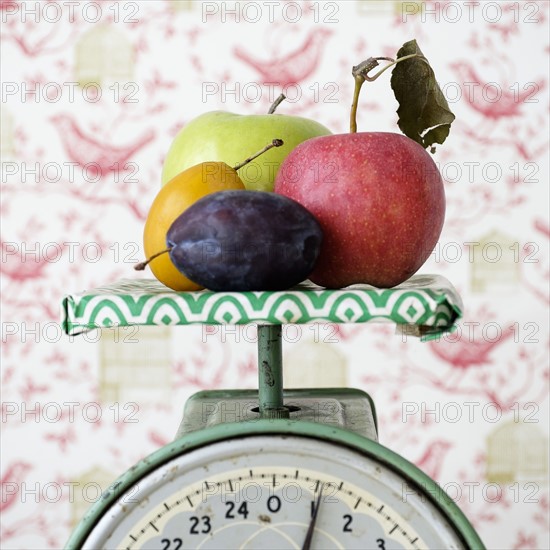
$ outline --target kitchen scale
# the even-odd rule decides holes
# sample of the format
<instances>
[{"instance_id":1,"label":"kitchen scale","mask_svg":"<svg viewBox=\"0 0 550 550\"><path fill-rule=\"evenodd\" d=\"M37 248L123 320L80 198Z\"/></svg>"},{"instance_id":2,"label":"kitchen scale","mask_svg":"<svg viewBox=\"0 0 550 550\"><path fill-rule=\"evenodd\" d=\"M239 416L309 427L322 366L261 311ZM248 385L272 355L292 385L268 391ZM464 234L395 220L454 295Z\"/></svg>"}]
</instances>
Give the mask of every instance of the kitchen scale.
<instances>
[{"instance_id":1,"label":"kitchen scale","mask_svg":"<svg viewBox=\"0 0 550 550\"><path fill-rule=\"evenodd\" d=\"M188 548L215 549L423 549L484 549L483 543L463 513L434 481L411 463L379 443L375 406L368 393L352 388L315 389L284 389L282 373L282 325L286 323L359 323L390 320L407 333L428 339L452 330L463 309L459 295L445 277L417 275L393 289L379 289L366 285L354 285L337 291L304 284L283 292L174 292L153 280L128 280L64 298L64 329L68 335L112 325L235 324L257 323L259 390L200 391L187 401L175 440L135 465L110 486L101 499L93 505L73 533L65 548L178 550Z\"/></svg>"}]
</instances>

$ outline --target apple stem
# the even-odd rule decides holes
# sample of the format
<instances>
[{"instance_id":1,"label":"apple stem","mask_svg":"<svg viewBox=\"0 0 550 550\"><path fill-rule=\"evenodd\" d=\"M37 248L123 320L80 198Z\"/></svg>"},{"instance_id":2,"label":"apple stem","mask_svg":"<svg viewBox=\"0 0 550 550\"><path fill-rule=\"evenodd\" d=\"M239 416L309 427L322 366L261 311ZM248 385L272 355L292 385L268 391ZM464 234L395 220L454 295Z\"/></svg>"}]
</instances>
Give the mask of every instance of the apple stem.
<instances>
[{"instance_id":1,"label":"apple stem","mask_svg":"<svg viewBox=\"0 0 550 550\"><path fill-rule=\"evenodd\" d=\"M270 107L268 111L268 114L273 114L279 105L286 97L282 92L275 100Z\"/></svg>"},{"instance_id":2,"label":"apple stem","mask_svg":"<svg viewBox=\"0 0 550 550\"><path fill-rule=\"evenodd\" d=\"M418 54L410 54L410 55L402 57L396 60L388 57L371 57L360 63L352 68L352 72L355 82L354 92L350 115L350 133L357 133L357 110L359 97L362 85L366 81L371 82L375 80L384 72L391 67L400 62L418 56ZM391 62L372 76L367 74L379 65L379 60L385 60Z\"/></svg>"},{"instance_id":3,"label":"apple stem","mask_svg":"<svg viewBox=\"0 0 550 550\"><path fill-rule=\"evenodd\" d=\"M282 139L274 139L271 143L267 145L261 150L246 159L242 162L234 166L234 168L236 171L238 170L250 162L270 149L274 147L281 147L284 143Z\"/></svg>"},{"instance_id":4,"label":"apple stem","mask_svg":"<svg viewBox=\"0 0 550 550\"><path fill-rule=\"evenodd\" d=\"M154 259L159 256L171 251L173 247L169 247L151 256L145 261L139 263L134 266L134 269L138 271L143 271L148 264Z\"/></svg>"}]
</instances>

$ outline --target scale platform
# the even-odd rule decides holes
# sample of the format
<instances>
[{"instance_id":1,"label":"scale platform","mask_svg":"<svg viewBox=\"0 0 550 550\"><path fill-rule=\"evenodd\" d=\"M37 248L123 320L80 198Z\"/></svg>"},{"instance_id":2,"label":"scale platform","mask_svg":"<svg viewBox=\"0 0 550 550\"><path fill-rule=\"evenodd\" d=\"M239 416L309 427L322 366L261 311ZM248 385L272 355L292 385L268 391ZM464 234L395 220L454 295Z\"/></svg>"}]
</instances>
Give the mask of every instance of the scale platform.
<instances>
[{"instance_id":1,"label":"scale platform","mask_svg":"<svg viewBox=\"0 0 550 550\"><path fill-rule=\"evenodd\" d=\"M393 322L411 335L419 336L425 339L435 338L454 329L454 325L462 315L463 307L459 294L447 279L438 275L416 275L400 285L390 289L381 289L366 285L353 285L342 289L330 290L306 282L284 291L238 292L215 292L206 290L190 292L175 292L154 279L124 280L109 285L66 296L63 301L63 329L69 336L90 330L117 326L152 325L226 324L230 325L254 323L261 325L302 324L321 322L342 323Z\"/></svg>"}]
</instances>

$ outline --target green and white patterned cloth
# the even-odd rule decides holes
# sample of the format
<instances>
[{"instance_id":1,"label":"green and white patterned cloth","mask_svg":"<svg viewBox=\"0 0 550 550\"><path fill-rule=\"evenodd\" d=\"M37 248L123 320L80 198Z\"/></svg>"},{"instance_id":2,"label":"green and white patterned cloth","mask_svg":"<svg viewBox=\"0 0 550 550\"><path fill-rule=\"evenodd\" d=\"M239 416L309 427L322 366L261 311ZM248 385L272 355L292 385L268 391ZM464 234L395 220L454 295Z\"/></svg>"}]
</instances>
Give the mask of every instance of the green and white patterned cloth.
<instances>
[{"instance_id":1,"label":"green and white patterned cloth","mask_svg":"<svg viewBox=\"0 0 550 550\"><path fill-rule=\"evenodd\" d=\"M364 323L374 321L393 322L403 327L407 334L431 338L453 330L456 322L462 315L463 308L461 298L448 280L441 276L427 275L415 275L399 286L389 289L381 289L366 285L353 285L339 290L328 290L306 282L286 291L240 292L215 292L206 290L191 292L175 292L153 279L122 280L113 284L66 296L63 301L63 328L66 333L74 335L89 330L117 326L143 325L236 324L301 324L319 322L348 323Z\"/></svg>"}]
</instances>

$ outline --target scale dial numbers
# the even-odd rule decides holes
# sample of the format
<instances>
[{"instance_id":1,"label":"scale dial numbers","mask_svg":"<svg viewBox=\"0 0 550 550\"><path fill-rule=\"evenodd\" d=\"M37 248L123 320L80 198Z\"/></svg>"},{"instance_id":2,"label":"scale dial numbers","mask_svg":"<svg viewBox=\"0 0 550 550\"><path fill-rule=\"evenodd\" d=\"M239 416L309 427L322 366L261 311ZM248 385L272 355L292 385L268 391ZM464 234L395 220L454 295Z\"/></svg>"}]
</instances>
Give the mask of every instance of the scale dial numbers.
<instances>
[{"instance_id":1,"label":"scale dial numbers","mask_svg":"<svg viewBox=\"0 0 550 550\"><path fill-rule=\"evenodd\" d=\"M399 528L407 521L371 494L347 481L329 479L319 471L272 468L257 468L248 471L235 470L229 476L218 476L188 488L185 492L161 502L144 521L138 521L119 545L127 549L142 548L173 550L187 548L220 549L220 541L231 540L238 544L235 548L251 549L260 548L302 548L317 502L319 507L312 541L315 548L361 549L420 548L424 546L417 533Z\"/></svg>"},{"instance_id":2,"label":"scale dial numbers","mask_svg":"<svg viewBox=\"0 0 550 550\"><path fill-rule=\"evenodd\" d=\"M83 548L109 548L165 550L237 548L243 549L264 548L296 549L313 548L388 550L434 548L456 549L465 547L460 537L439 509L421 489L412 489L401 474L377 459L354 449L312 437L270 434L249 436L218 441L177 456L136 481L100 519L85 541ZM308 530L317 504L318 508L310 546L307 540Z\"/></svg>"}]
</instances>

